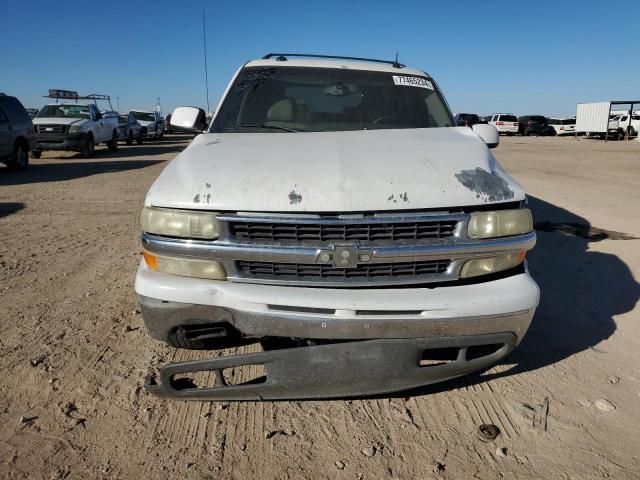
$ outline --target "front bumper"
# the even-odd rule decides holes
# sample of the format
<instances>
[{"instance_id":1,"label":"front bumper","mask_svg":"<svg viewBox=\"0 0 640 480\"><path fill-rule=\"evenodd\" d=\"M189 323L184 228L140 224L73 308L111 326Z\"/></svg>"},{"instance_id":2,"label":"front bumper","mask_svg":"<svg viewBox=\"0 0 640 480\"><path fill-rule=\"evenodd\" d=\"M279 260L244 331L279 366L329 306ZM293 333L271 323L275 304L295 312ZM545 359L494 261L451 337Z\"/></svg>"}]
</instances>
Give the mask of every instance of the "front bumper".
<instances>
[{"instance_id":1,"label":"front bumper","mask_svg":"<svg viewBox=\"0 0 640 480\"><path fill-rule=\"evenodd\" d=\"M159 377L149 376L145 382L145 389L159 397L184 400L238 400L242 401L353 397L402 391L453 378L487 367L505 356L514 348L515 335L508 333L481 336L370 340L303 347L170 364L161 369ZM264 375L239 384L229 384L225 379L224 370L233 368L262 366ZM424 360L425 352L444 352L454 353L449 361L428 363ZM184 376L208 371L215 378L200 384L193 383L193 379ZM488 354L477 356L487 346L494 347Z\"/></svg>"},{"instance_id":2,"label":"front bumper","mask_svg":"<svg viewBox=\"0 0 640 480\"><path fill-rule=\"evenodd\" d=\"M527 272L496 280L466 285L372 289L333 289L277 286L239 283L228 281L213 281L175 276L152 271L142 262L137 273L135 285L145 322L151 336L165 342L173 330L179 326L227 322L247 337L275 336L320 339L367 339L475 335L512 331L518 344L527 330L539 301L539 288Z\"/></svg>"},{"instance_id":3,"label":"front bumper","mask_svg":"<svg viewBox=\"0 0 640 480\"><path fill-rule=\"evenodd\" d=\"M76 133L61 135L36 134L35 139L35 145L34 150L40 151L47 150L81 151L86 146L87 138L87 132L79 132L81 133Z\"/></svg>"},{"instance_id":4,"label":"front bumper","mask_svg":"<svg viewBox=\"0 0 640 480\"><path fill-rule=\"evenodd\" d=\"M242 400L324 398L370 395L404 390L449 379L488 367L508 354L522 339L530 324L539 300L539 289L527 272L496 280L469 285L440 286L430 288L336 289L273 286L214 281L180 277L154 272L142 262L136 278L136 289L147 328L154 338L166 341L175 329L184 326L228 323L247 337L286 337L333 340L337 343L299 347L171 364L160 369L159 377L149 376L144 386L152 393L164 398L191 400ZM228 385L223 370L256 365L264 367L264 378L237 385ZM420 364L423 352L453 348L456 352L450 361L426 367ZM173 378L205 371L216 379L203 387ZM479 356L469 354L475 347L497 346L494 350Z\"/></svg>"}]
</instances>

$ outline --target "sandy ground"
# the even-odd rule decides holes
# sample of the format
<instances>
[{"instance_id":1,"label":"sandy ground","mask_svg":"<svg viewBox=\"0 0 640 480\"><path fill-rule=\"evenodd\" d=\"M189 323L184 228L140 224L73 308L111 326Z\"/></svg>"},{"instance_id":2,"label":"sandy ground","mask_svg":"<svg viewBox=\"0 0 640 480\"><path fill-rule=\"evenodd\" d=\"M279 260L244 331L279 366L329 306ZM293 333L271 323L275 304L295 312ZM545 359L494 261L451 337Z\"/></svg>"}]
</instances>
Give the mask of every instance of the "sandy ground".
<instances>
[{"instance_id":1,"label":"sandy ground","mask_svg":"<svg viewBox=\"0 0 640 480\"><path fill-rule=\"evenodd\" d=\"M539 244L530 256L530 267L542 290L542 302L527 338L511 356L487 372L428 388L409 396L365 400L219 404L159 401L142 390L143 376L159 363L206 356L206 352L177 351L151 340L145 332L133 289L133 278L140 257L137 217L141 202L152 181L185 144L185 138L173 137L161 142L123 148L113 154L100 147L94 160L48 153L22 173L0 172L0 478L293 478L428 478L461 479L534 478L553 479L640 478L640 310L636 306L640 293L640 240L624 238L640 234L640 142L604 142L563 138L504 138L495 155L528 191L539 229ZM548 430L534 428L524 403L535 408L549 398ZM479 442L476 431L480 423L495 423L503 432L492 444Z\"/></svg>"}]
</instances>

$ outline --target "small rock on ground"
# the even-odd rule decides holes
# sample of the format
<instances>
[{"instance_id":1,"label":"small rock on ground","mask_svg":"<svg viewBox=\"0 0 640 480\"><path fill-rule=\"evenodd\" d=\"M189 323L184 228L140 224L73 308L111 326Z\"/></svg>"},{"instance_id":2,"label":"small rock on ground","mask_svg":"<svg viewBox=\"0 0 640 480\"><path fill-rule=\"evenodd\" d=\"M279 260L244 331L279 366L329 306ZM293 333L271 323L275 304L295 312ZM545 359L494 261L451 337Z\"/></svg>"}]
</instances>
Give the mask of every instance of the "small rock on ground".
<instances>
[{"instance_id":1,"label":"small rock on ground","mask_svg":"<svg viewBox=\"0 0 640 480\"><path fill-rule=\"evenodd\" d=\"M367 457L372 457L374 456L376 452L376 448L374 447L368 447L370 448L365 448L361 450L362 454Z\"/></svg>"},{"instance_id":2,"label":"small rock on ground","mask_svg":"<svg viewBox=\"0 0 640 480\"><path fill-rule=\"evenodd\" d=\"M599 410L606 412L608 412L612 411L616 409L615 405L606 399L599 399L595 401L595 407Z\"/></svg>"}]
</instances>

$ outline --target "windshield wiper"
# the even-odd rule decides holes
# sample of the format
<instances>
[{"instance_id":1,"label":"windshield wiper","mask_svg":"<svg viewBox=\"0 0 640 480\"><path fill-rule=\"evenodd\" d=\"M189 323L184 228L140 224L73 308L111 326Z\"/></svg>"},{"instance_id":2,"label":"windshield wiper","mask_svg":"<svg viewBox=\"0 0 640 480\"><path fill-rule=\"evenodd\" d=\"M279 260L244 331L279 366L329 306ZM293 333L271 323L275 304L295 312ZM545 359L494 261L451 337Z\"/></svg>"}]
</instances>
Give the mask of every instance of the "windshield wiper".
<instances>
[{"instance_id":1,"label":"windshield wiper","mask_svg":"<svg viewBox=\"0 0 640 480\"><path fill-rule=\"evenodd\" d=\"M303 130L298 130L277 125L265 124L244 124L225 128L225 130L230 130L242 128L253 128L268 129L272 129L295 133L301 132Z\"/></svg>"}]
</instances>

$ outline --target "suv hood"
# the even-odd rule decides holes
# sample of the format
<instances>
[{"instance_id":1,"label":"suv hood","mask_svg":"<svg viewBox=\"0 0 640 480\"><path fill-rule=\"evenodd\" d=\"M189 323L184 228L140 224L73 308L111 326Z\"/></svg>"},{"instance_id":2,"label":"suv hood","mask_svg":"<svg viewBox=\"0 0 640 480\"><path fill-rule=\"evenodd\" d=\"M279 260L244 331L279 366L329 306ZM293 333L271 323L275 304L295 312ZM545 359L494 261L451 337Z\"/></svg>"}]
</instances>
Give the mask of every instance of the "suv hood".
<instances>
[{"instance_id":1,"label":"suv hood","mask_svg":"<svg viewBox=\"0 0 640 480\"><path fill-rule=\"evenodd\" d=\"M77 125L81 125L89 121L88 119L80 118L73 118L51 117L37 117L32 120L34 125L44 124L65 125L70 125L72 124Z\"/></svg>"},{"instance_id":2,"label":"suv hood","mask_svg":"<svg viewBox=\"0 0 640 480\"><path fill-rule=\"evenodd\" d=\"M170 163L151 187L145 201L146 205L165 207L226 211L287 212L344 212L444 208L524 200L524 191L499 165L485 144L469 127L446 128L298 133L231 133L199 135L187 148Z\"/></svg>"}]
</instances>

